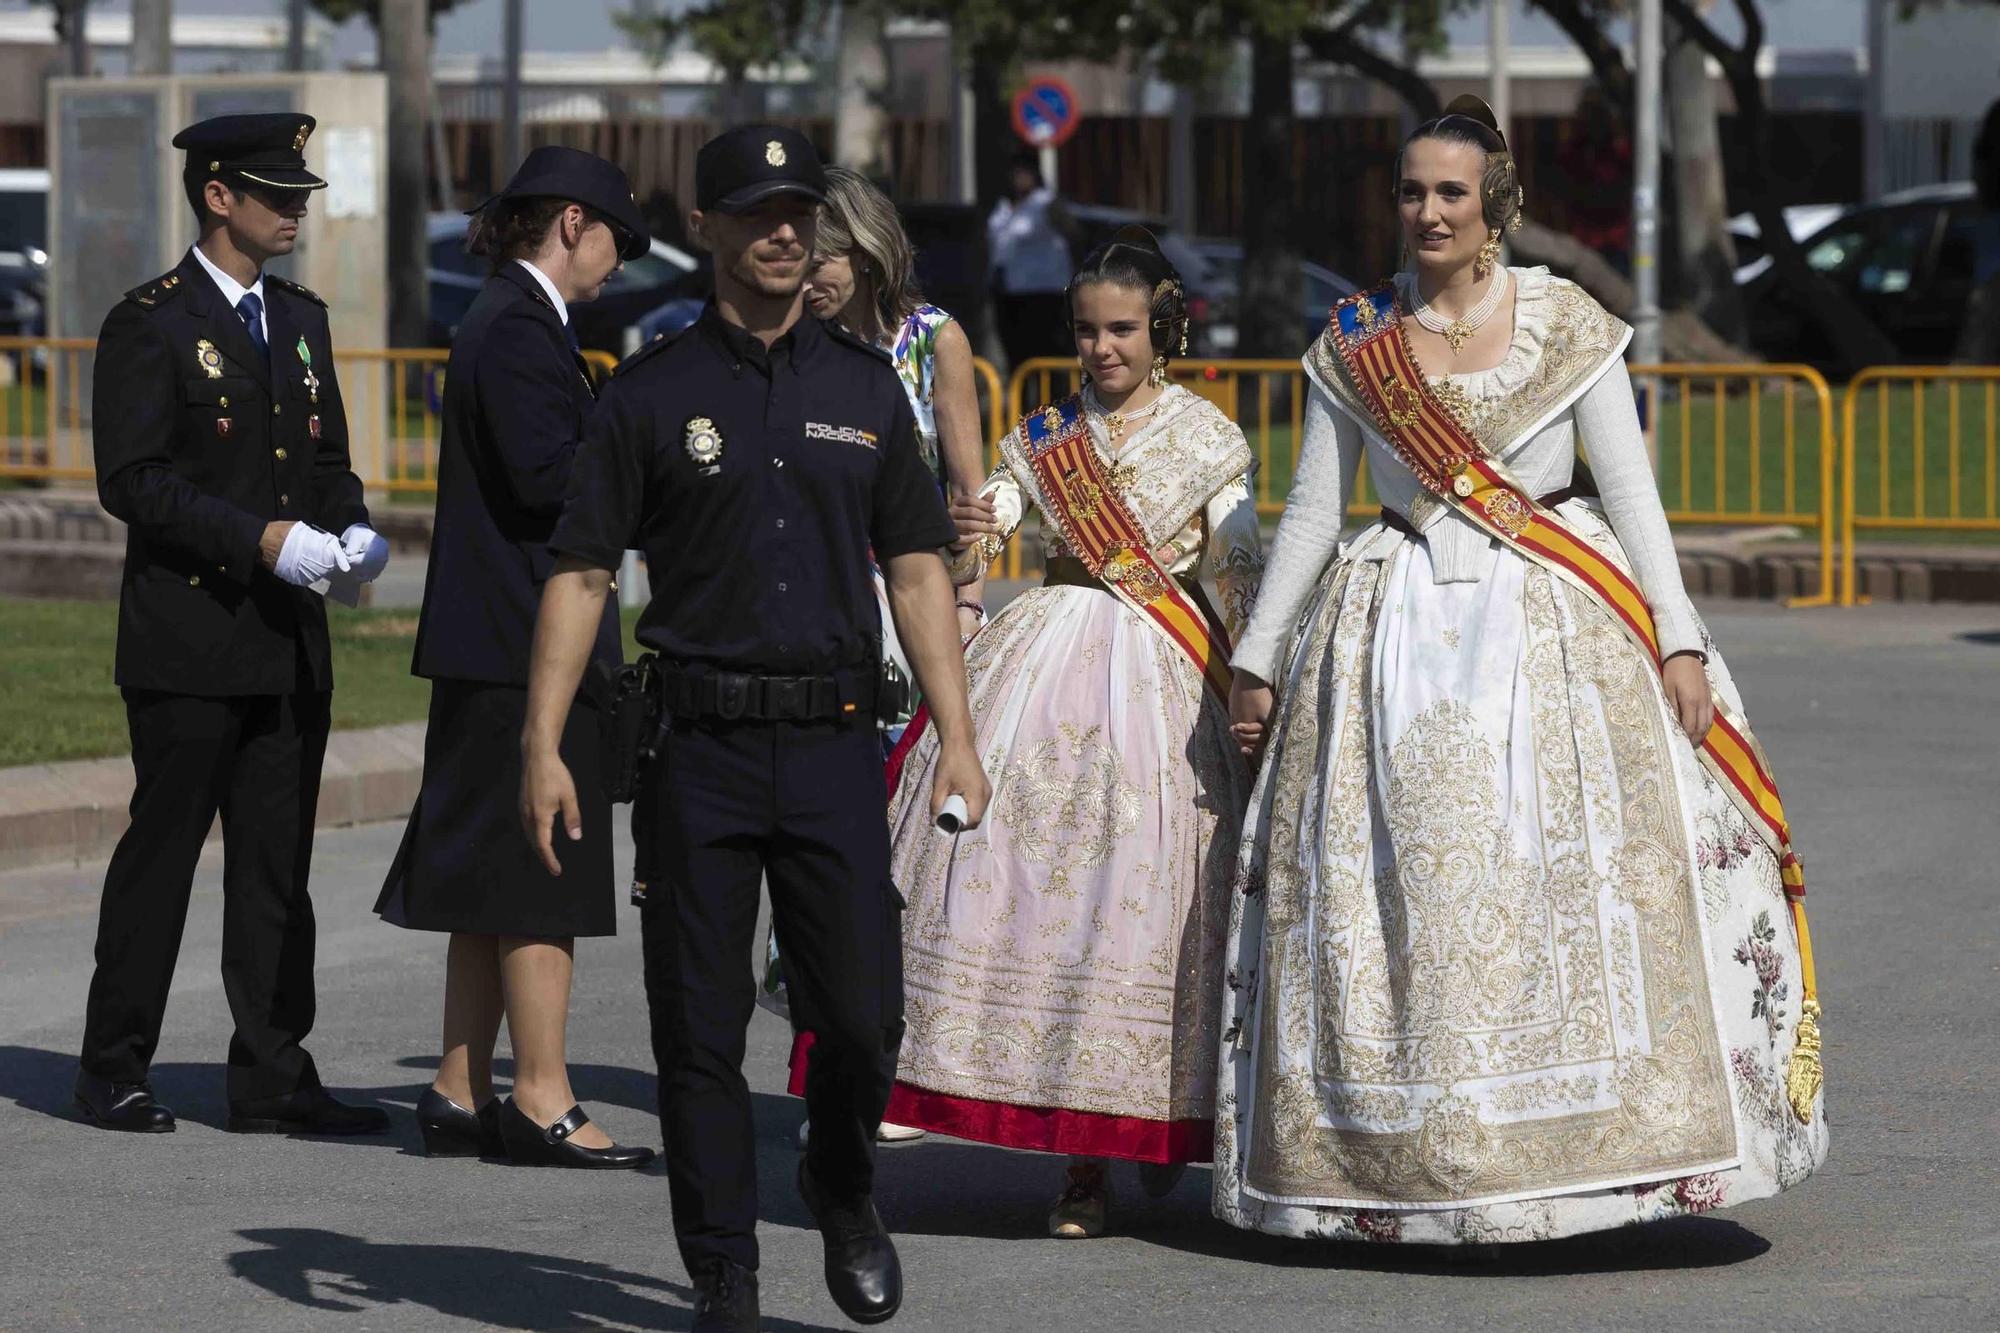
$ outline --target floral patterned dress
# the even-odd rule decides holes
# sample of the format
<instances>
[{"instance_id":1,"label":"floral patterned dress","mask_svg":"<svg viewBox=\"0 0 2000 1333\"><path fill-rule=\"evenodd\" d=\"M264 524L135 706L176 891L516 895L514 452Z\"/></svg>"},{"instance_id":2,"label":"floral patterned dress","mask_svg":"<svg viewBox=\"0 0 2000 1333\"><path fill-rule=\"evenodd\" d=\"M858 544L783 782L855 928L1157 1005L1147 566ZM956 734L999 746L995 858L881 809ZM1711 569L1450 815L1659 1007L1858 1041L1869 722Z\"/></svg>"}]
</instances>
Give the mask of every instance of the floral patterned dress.
<instances>
[{"instance_id":1,"label":"floral patterned dress","mask_svg":"<svg viewBox=\"0 0 2000 1333\"><path fill-rule=\"evenodd\" d=\"M1160 1162L1210 1158L1228 894L1249 774L1229 736L1226 710L1190 660L1137 612L1101 587L1045 586L1020 595L971 641L966 657L976 747L994 790L983 826L953 839L933 828L928 805L938 750L934 731L909 746L890 812L893 878L909 903L904 921L905 1035L888 1121L1012 1147ZM1233 634L1247 613L1263 566L1257 515L1246 479L1253 460L1240 430L1210 403L1176 386L1115 453L1098 419L1090 427L1118 488L1168 572L1191 578L1207 560ZM1017 529L1036 492L1016 435L1002 446L1005 461L985 486L1005 533ZM1000 543L989 538L971 548L960 578L990 562ZM1043 537L1052 561L1070 555L1045 524Z\"/></svg>"},{"instance_id":2,"label":"floral patterned dress","mask_svg":"<svg viewBox=\"0 0 2000 1333\"><path fill-rule=\"evenodd\" d=\"M1541 1240L1773 1195L1810 1175L1827 1153L1823 1102L1802 1120L1787 1101L1783 1077L1800 1018L1801 960L1776 865L1676 726L1656 671L1598 603L1427 497L1361 408L1324 347L1306 359L1313 383L1303 457L1259 604L1233 663L1277 685L1280 701L1246 829L1232 924L1213 1204L1237 1226L1291 1236L1433 1243ZM1620 354L1629 333L1571 283L1518 269L1514 343L1500 367L1434 384L1459 419L1538 494L1568 485L1579 439L1604 498L1561 503L1568 525L1634 574L1656 614L1664 652L1703 651L1711 683L1740 712L1734 683L1683 592ZM1357 463L1364 452L1382 497L1402 518L1337 541Z\"/></svg>"}]
</instances>

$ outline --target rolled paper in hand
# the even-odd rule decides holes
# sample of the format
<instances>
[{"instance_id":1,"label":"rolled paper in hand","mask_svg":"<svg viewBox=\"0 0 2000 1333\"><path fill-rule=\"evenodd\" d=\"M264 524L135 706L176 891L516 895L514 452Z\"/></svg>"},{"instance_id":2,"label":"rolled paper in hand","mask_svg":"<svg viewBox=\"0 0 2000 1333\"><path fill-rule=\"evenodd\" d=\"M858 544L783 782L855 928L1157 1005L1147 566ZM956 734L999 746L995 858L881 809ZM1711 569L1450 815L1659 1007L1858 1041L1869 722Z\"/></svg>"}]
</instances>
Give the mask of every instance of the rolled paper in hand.
<instances>
[{"instance_id":1,"label":"rolled paper in hand","mask_svg":"<svg viewBox=\"0 0 2000 1333\"><path fill-rule=\"evenodd\" d=\"M936 819L936 826L942 832L955 835L963 829L969 817L969 810L962 795L954 794L948 797Z\"/></svg>"}]
</instances>

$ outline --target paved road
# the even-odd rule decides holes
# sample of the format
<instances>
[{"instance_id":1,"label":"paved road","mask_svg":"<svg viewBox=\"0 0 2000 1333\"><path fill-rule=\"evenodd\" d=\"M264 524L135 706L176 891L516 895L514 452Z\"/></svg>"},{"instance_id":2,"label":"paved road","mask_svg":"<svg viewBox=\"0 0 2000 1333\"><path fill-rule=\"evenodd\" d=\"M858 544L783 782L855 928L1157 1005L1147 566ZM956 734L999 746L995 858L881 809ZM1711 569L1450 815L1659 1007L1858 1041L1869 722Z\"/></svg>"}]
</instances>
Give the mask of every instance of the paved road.
<instances>
[{"instance_id":1,"label":"paved road","mask_svg":"<svg viewBox=\"0 0 2000 1333\"><path fill-rule=\"evenodd\" d=\"M1207 1217L1200 1171L1167 1201L1147 1201L1128 1179L1114 1238L1065 1245L1040 1238L1056 1163L943 1140L885 1151L880 1203L902 1243L912 1294L897 1327L915 1329L1418 1329L1456 1326L1590 1328L1994 1328L2000 1321L2000 1241L1995 1241L1996 1069L1995 753L2000 753L2000 611L1932 607L1793 614L1729 603L1711 610L1785 783L1810 865L1828 1030L1833 1159L1823 1175L1791 1194L1720 1215L1512 1251L1481 1265L1397 1249L1321 1246L1238 1234ZM216 978L220 897L210 863L195 905L154 1081L183 1122L172 1138L113 1137L75 1124L66 1109L88 970L98 867L0 876L0 1329L685 1329L687 1286L670 1246L663 1176L536 1172L419 1157L407 1112L434 1062L440 942L380 926L367 911L398 831L374 826L322 838L314 877L322 916L320 1025L312 1044L327 1079L391 1107L396 1134L373 1143L238 1139L220 1132L227 1016ZM572 1044L577 1086L591 1109L620 1139L658 1142L633 923L621 937L582 945ZM842 1327L819 1282L817 1241L789 1184L798 1107L780 1095L784 1029L760 1013L749 1056L762 1150L767 1328Z\"/></svg>"}]
</instances>

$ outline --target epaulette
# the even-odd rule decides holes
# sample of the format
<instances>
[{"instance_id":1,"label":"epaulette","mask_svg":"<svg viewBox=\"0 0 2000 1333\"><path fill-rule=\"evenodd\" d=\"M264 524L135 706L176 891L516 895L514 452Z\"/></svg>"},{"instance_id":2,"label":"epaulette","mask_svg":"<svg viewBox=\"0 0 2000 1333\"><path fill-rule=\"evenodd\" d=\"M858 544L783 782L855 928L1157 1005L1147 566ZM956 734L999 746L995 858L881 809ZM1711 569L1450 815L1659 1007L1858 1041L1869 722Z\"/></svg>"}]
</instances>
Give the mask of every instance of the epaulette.
<instances>
[{"instance_id":1,"label":"epaulette","mask_svg":"<svg viewBox=\"0 0 2000 1333\"><path fill-rule=\"evenodd\" d=\"M325 308L328 303L314 291L300 284L273 274L266 274L265 279L272 285L293 295L301 297Z\"/></svg>"},{"instance_id":2,"label":"epaulette","mask_svg":"<svg viewBox=\"0 0 2000 1333\"><path fill-rule=\"evenodd\" d=\"M178 295L183 288L179 274L175 270L125 292L124 298L146 308L152 308Z\"/></svg>"},{"instance_id":3,"label":"epaulette","mask_svg":"<svg viewBox=\"0 0 2000 1333\"><path fill-rule=\"evenodd\" d=\"M861 339L834 320L822 320L821 324L826 333L836 341L850 347L867 353L893 367L894 360L890 353L884 349Z\"/></svg>"},{"instance_id":4,"label":"epaulette","mask_svg":"<svg viewBox=\"0 0 2000 1333\"><path fill-rule=\"evenodd\" d=\"M611 378L615 378L677 343L694 325L671 333L661 333L625 357L611 372Z\"/></svg>"}]
</instances>

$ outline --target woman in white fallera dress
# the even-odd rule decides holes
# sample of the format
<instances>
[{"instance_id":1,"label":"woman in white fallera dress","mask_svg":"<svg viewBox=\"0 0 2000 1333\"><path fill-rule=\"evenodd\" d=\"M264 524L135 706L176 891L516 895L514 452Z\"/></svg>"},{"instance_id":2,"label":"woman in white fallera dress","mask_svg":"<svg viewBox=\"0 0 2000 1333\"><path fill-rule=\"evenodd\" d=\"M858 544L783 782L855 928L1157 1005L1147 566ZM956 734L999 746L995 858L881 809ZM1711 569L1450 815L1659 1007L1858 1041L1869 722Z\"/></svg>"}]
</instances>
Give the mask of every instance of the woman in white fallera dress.
<instances>
[{"instance_id":1,"label":"woman in white fallera dress","mask_svg":"<svg viewBox=\"0 0 2000 1333\"><path fill-rule=\"evenodd\" d=\"M1430 387L1463 426L1572 529L1636 578L1657 623L1662 664L1650 662L1599 601L1497 540L1426 489L1382 434L1329 334L1305 360L1311 383L1302 458L1256 610L1234 657L1236 735L1250 750L1269 742L1246 826L1228 972L1231 1000L1218 1099L1214 1210L1231 1224L1283 1235L1449 1244L1550 1238L1742 1202L1797 1184L1825 1158L1826 1126L1816 1083L1788 1099L1786 1078L1804 1002L1800 952L1775 857L1696 757L1716 692L1736 717L1741 701L1684 592L1621 356L1630 332L1575 286L1539 270L1498 267L1498 238L1521 206L1510 157L1482 104L1421 127L1404 149L1397 194L1413 268L1399 277L1394 308ZM1364 453L1385 506L1384 520L1339 544L1346 503ZM1579 443L1602 501L1567 494Z\"/></svg>"}]
</instances>

